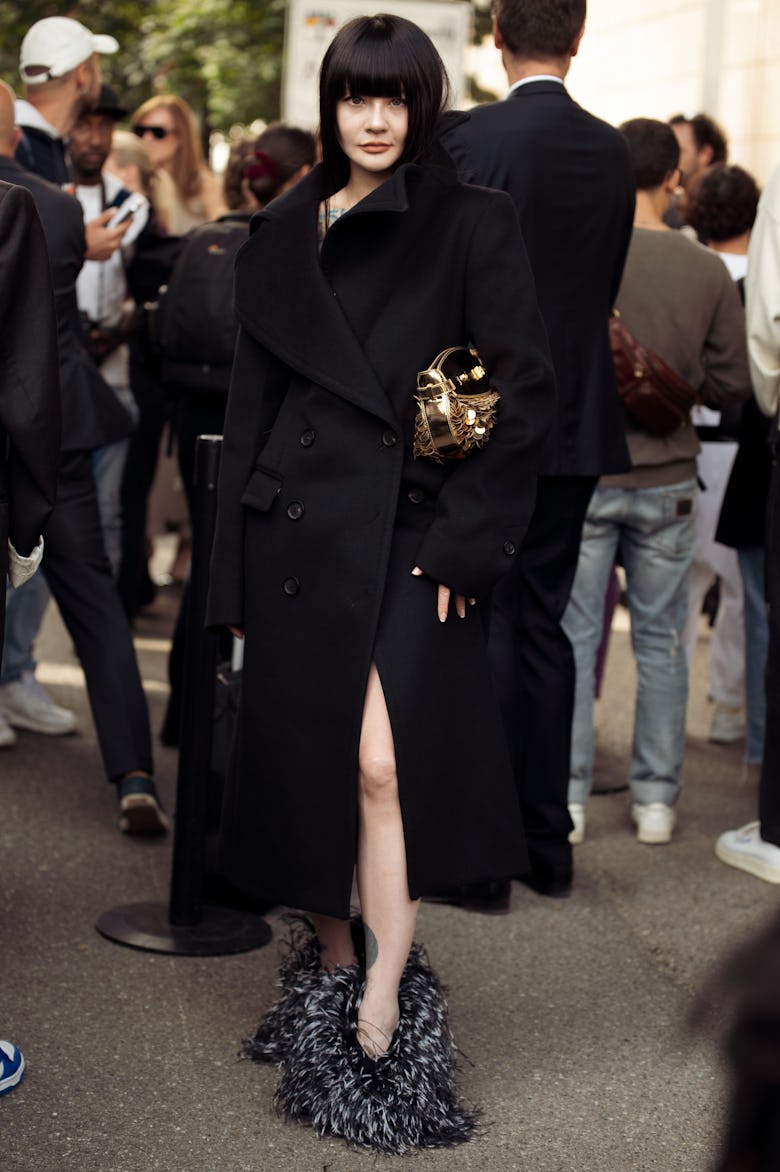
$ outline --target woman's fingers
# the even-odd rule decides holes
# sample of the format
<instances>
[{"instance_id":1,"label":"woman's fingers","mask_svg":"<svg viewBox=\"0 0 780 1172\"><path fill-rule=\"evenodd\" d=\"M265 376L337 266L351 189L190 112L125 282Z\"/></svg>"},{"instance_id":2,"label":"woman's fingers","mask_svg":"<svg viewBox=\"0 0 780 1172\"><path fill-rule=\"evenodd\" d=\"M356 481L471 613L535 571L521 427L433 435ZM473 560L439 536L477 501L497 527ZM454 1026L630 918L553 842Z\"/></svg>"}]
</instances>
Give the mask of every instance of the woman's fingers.
<instances>
[{"instance_id":1,"label":"woman's fingers","mask_svg":"<svg viewBox=\"0 0 780 1172\"><path fill-rule=\"evenodd\" d=\"M437 612L439 620L443 623L447 620L451 600L453 596L450 588L440 584L437 593ZM461 619L466 617L466 606L475 604L475 598L467 598L461 594L454 594L454 601L456 612ZM422 576L424 572L419 566L415 566L411 571L414 576Z\"/></svg>"},{"instance_id":2,"label":"woman's fingers","mask_svg":"<svg viewBox=\"0 0 780 1172\"><path fill-rule=\"evenodd\" d=\"M228 626L228 630L238 639L244 639L244 630L237 627L232 626Z\"/></svg>"}]
</instances>

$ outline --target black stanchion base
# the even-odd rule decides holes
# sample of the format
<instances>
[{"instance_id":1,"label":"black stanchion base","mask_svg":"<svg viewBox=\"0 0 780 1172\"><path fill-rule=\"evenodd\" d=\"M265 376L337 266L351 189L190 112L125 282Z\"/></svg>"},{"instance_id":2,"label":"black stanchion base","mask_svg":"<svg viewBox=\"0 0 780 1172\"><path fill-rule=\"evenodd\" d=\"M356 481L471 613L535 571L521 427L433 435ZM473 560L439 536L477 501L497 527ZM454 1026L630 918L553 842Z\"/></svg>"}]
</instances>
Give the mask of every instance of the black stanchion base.
<instances>
[{"instance_id":1,"label":"black stanchion base","mask_svg":"<svg viewBox=\"0 0 780 1172\"><path fill-rule=\"evenodd\" d=\"M168 904L147 902L125 905L103 913L96 924L97 931L112 941L141 950L171 954L195 956L229 955L257 949L270 941L272 933L268 923L258 916L230 909L211 906L204 907L201 922L191 926L173 925L169 920Z\"/></svg>"}]
</instances>

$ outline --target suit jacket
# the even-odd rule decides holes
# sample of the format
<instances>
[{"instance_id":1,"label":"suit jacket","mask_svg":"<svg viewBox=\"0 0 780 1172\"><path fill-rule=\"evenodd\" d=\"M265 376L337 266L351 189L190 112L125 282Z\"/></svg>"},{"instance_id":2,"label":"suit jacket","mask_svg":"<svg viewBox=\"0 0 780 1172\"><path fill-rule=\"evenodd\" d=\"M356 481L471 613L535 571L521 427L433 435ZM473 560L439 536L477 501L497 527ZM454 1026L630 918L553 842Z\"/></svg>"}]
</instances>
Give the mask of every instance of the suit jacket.
<instances>
[{"instance_id":1,"label":"suit jacket","mask_svg":"<svg viewBox=\"0 0 780 1172\"><path fill-rule=\"evenodd\" d=\"M465 180L506 190L515 202L535 279L539 304L547 328L558 387L558 414L544 453L541 473L557 475L596 475L627 470L630 466L608 341L608 318L616 297L631 233L634 207L634 183L626 144L618 131L575 104L561 83L541 80L520 86L507 100L474 108L468 119L443 137Z\"/></svg>"},{"instance_id":2,"label":"suit jacket","mask_svg":"<svg viewBox=\"0 0 780 1172\"><path fill-rule=\"evenodd\" d=\"M54 503L60 439L60 406L55 313L45 241L32 197L23 189L0 182L0 573L3 584L7 571L7 542L9 537L19 554L28 555L35 546ZM0 590L0 649L4 619L5 589Z\"/></svg>"},{"instance_id":3,"label":"suit jacket","mask_svg":"<svg viewBox=\"0 0 780 1172\"><path fill-rule=\"evenodd\" d=\"M82 209L78 201L41 177L25 170L9 157L0 157L0 180L24 187L32 194L45 234L56 306L62 409L62 451L92 450L126 437L133 429L131 419L101 375L84 347L76 294L76 279L83 263L86 247Z\"/></svg>"}]
</instances>

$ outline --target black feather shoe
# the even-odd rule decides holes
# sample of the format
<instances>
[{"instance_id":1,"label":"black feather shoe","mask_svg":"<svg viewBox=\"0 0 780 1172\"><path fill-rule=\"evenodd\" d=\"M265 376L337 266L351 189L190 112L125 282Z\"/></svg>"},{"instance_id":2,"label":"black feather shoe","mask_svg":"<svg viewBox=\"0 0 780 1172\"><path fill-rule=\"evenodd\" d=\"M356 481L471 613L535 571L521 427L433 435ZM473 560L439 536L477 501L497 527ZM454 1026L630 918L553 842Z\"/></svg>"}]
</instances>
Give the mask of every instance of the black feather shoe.
<instances>
[{"instance_id":1,"label":"black feather shoe","mask_svg":"<svg viewBox=\"0 0 780 1172\"><path fill-rule=\"evenodd\" d=\"M414 945L402 977L399 992L400 1020L387 1053L375 1061L364 1053L356 1038L358 1011L366 980L360 967L339 968L325 975L307 997L305 1020L287 1060L275 1098L276 1108L289 1119L310 1123L319 1134L342 1137L353 1145L390 1154L404 1154L418 1148L451 1147L470 1140L475 1132L476 1115L458 1102L455 1092L455 1047L448 1027L445 995L421 948Z\"/></svg>"},{"instance_id":2,"label":"black feather shoe","mask_svg":"<svg viewBox=\"0 0 780 1172\"><path fill-rule=\"evenodd\" d=\"M304 916L290 914L284 917L290 931L289 940L284 943L285 951L280 966L278 984L282 991L281 997L262 1019L254 1036L244 1041L243 1054L258 1063L279 1064L289 1056L306 1015L306 999L322 980L325 975L321 962L319 942L310 921Z\"/></svg>"},{"instance_id":3,"label":"black feather shoe","mask_svg":"<svg viewBox=\"0 0 780 1172\"><path fill-rule=\"evenodd\" d=\"M284 953L281 961L277 983L282 992L280 998L262 1019L255 1034L243 1043L242 1053L256 1062L277 1065L286 1060L305 1021L307 997L323 978L325 973L322 967L320 946L314 927L307 917L293 912L282 917L289 930L289 939L283 942ZM355 954L362 965L365 961L365 948L363 924L359 916L352 916L350 927Z\"/></svg>"}]
</instances>

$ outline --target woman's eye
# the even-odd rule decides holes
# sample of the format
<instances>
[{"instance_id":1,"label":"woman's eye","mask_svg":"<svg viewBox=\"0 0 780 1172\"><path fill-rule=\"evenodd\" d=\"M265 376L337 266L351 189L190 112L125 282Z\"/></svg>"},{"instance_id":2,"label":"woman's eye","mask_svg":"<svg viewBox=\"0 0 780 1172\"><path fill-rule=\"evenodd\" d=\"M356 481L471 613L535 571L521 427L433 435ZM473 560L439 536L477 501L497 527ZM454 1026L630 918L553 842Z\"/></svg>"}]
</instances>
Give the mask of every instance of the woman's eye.
<instances>
[{"instance_id":1,"label":"woman's eye","mask_svg":"<svg viewBox=\"0 0 780 1172\"><path fill-rule=\"evenodd\" d=\"M406 102L404 98L400 97L394 97L390 103L392 107L398 108L402 108L406 106Z\"/></svg>"},{"instance_id":2,"label":"woman's eye","mask_svg":"<svg viewBox=\"0 0 780 1172\"><path fill-rule=\"evenodd\" d=\"M346 100L350 105L358 106L363 104L363 98L359 95L351 95L347 95Z\"/></svg>"}]
</instances>

